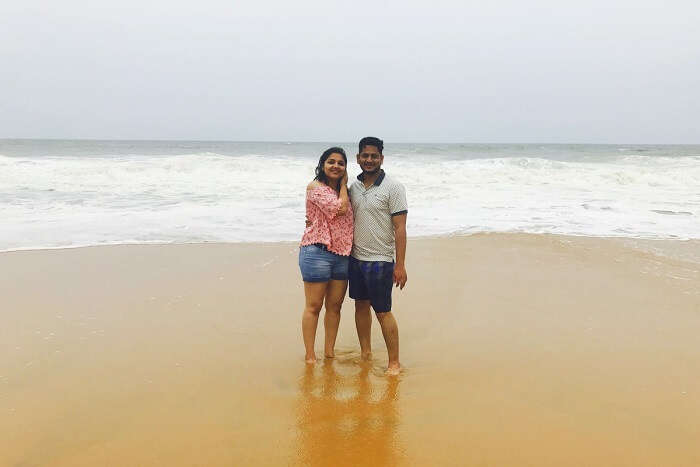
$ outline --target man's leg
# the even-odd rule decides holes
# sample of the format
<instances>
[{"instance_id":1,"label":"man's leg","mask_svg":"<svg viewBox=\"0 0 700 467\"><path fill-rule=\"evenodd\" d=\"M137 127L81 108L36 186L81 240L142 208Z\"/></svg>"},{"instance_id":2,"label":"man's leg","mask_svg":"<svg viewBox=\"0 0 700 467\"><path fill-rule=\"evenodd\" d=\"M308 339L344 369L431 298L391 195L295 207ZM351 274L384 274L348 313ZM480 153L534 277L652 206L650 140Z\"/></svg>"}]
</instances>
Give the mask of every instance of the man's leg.
<instances>
[{"instance_id":1,"label":"man's leg","mask_svg":"<svg viewBox=\"0 0 700 467\"><path fill-rule=\"evenodd\" d=\"M387 347L389 362L387 372L389 374L398 374L400 370L399 355L399 339L398 326L392 312L378 312L376 315L380 324L385 342Z\"/></svg>"},{"instance_id":2,"label":"man's leg","mask_svg":"<svg viewBox=\"0 0 700 467\"><path fill-rule=\"evenodd\" d=\"M349 257L349 297L355 300L355 320L357 332L361 350L361 358L366 360L371 358L371 334L372 316L371 316L369 295L364 275L361 266L361 262L353 257Z\"/></svg>"},{"instance_id":3,"label":"man's leg","mask_svg":"<svg viewBox=\"0 0 700 467\"><path fill-rule=\"evenodd\" d=\"M331 280L328 284L325 299L325 312L324 319L325 337L324 354L326 358L334 358L334 350L340 319L340 312L347 288L348 280Z\"/></svg>"},{"instance_id":4,"label":"man's leg","mask_svg":"<svg viewBox=\"0 0 700 467\"><path fill-rule=\"evenodd\" d=\"M304 343L306 352L305 359L307 363L314 363L316 359L314 348L315 338L319 313L323 304L325 294L328 282L304 282L305 300L305 305L302 318L302 330Z\"/></svg>"},{"instance_id":5,"label":"man's leg","mask_svg":"<svg viewBox=\"0 0 700 467\"><path fill-rule=\"evenodd\" d=\"M371 356L371 330L372 318L370 310L370 300L355 300L355 319L359 342L360 342L361 354L362 359L369 359Z\"/></svg>"},{"instance_id":6,"label":"man's leg","mask_svg":"<svg viewBox=\"0 0 700 467\"><path fill-rule=\"evenodd\" d=\"M372 268L372 284L370 288L371 305L374 310L381 327L382 332L387 349L389 362L388 363L387 374L398 374L400 370L399 355L399 339L398 326L392 312L392 299L394 262L375 262Z\"/></svg>"}]
</instances>

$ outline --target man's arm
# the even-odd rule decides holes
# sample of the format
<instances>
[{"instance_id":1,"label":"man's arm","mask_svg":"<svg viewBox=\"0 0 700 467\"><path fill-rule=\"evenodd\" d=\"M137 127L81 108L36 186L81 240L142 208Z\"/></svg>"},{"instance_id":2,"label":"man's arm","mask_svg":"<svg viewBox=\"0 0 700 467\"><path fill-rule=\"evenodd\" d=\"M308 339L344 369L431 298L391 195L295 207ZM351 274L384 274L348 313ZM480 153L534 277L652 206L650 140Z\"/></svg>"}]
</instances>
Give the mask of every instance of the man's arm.
<instances>
[{"instance_id":1,"label":"man's arm","mask_svg":"<svg viewBox=\"0 0 700 467\"><path fill-rule=\"evenodd\" d=\"M392 216L392 221L394 229L396 253L396 263L394 269L393 279L395 284L402 290L407 281L407 275L405 267L406 241L406 223L407 213Z\"/></svg>"}]
</instances>

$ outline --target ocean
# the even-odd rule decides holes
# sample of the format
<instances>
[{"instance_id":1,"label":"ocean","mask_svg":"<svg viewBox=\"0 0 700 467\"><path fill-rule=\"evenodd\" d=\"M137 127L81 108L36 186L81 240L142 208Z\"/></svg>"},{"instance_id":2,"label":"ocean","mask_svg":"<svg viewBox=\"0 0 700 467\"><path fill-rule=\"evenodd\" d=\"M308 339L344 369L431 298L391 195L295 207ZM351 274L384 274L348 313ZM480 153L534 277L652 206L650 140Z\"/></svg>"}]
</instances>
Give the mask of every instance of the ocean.
<instances>
[{"instance_id":1,"label":"ocean","mask_svg":"<svg viewBox=\"0 0 700 467\"><path fill-rule=\"evenodd\" d=\"M354 158L356 143L340 143L42 140L0 140L0 251L137 243L260 242L299 240L304 228L304 194L322 150L338 144L351 155L349 165L350 178L360 173ZM483 232L519 232L660 239L700 239L700 146L504 144L396 144L386 141L384 170L406 186L409 205L408 236L449 235Z\"/></svg>"}]
</instances>

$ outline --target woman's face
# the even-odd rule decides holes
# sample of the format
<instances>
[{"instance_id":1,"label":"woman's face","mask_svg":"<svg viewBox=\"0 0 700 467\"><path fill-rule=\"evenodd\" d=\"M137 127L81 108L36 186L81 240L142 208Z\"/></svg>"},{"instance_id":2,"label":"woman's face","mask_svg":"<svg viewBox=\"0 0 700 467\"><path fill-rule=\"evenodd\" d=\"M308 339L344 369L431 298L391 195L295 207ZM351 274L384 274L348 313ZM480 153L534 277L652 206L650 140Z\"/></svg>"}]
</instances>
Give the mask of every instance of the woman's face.
<instances>
[{"instance_id":1,"label":"woman's face","mask_svg":"<svg viewBox=\"0 0 700 467\"><path fill-rule=\"evenodd\" d=\"M346 164L344 159L341 154L335 153L331 153L324 163L323 169L325 174L328 179L333 180L338 180L342 178L345 172L346 168Z\"/></svg>"}]
</instances>

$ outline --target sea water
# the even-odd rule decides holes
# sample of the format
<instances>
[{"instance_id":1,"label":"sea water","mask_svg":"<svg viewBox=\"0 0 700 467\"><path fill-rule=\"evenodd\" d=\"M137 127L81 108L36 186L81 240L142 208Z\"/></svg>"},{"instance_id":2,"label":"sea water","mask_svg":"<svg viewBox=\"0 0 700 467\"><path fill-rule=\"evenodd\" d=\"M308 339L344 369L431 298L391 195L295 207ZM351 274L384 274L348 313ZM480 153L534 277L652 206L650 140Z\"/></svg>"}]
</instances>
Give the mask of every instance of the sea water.
<instances>
[{"instance_id":1,"label":"sea water","mask_svg":"<svg viewBox=\"0 0 700 467\"><path fill-rule=\"evenodd\" d=\"M304 227L304 198L306 184L313 178L318 157L328 146L341 145L348 152L351 181L360 171L355 161L356 143L332 143L145 141L5 140L0 140L0 251L109 244L152 243L299 241ZM406 186L409 207L408 236L464 234L480 232L520 232L619 237L700 239L700 146L594 145L396 144L387 141L383 169Z\"/></svg>"}]
</instances>

